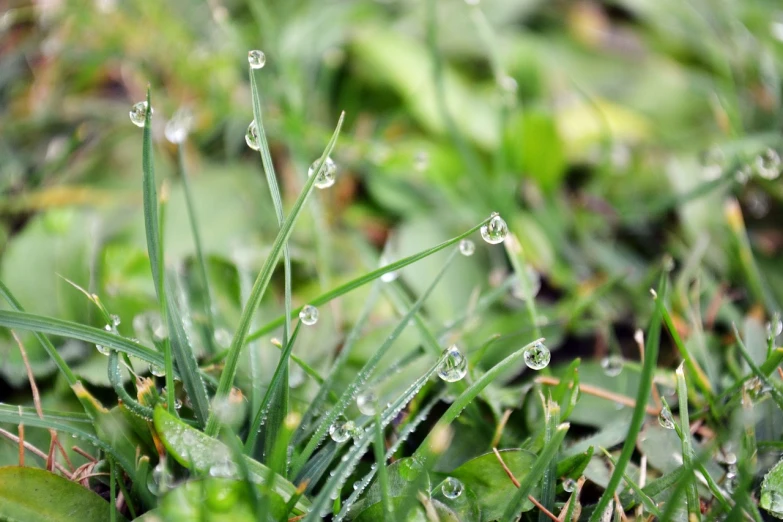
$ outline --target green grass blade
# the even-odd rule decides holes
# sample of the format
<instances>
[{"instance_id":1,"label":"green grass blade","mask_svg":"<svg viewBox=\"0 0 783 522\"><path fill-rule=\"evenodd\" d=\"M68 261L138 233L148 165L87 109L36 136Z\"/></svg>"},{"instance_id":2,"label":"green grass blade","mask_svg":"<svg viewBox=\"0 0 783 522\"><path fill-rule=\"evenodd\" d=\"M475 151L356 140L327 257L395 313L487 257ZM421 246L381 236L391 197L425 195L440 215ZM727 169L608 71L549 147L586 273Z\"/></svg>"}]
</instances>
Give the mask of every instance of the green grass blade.
<instances>
[{"instance_id":1,"label":"green grass blade","mask_svg":"<svg viewBox=\"0 0 783 522\"><path fill-rule=\"evenodd\" d=\"M624 445L619 458L605 490L590 518L590 522L597 522L612 499L630 461L636 446L636 442L646 414L646 408L651 391L654 374L657 365L660 340L660 334L662 318L661 308L656 306L646 336L644 359L635 406ZM658 288L656 300L664 299L665 279L663 276Z\"/></svg>"},{"instance_id":2,"label":"green grass blade","mask_svg":"<svg viewBox=\"0 0 783 522\"><path fill-rule=\"evenodd\" d=\"M438 252L455 244L479 230L491 218L487 218L477 225L457 236L435 246L376 269L352 280L309 301L312 306L319 306L325 304L390 272L396 271ZM248 335L247 340L250 341L258 338L272 331L282 325L285 319L284 315L268 323L256 331ZM301 307L292 310L292 317L299 313Z\"/></svg>"},{"instance_id":3,"label":"green grass blade","mask_svg":"<svg viewBox=\"0 0 783 522\"><path fill-rule=\"evenodd\" d=\"M55 335L84 341L93 344L98 344L124 353L160 367L164 365L163 356L157 351L108 331L68 321L21 312L2 310L0 314L0 326L12 329L31 331L43 334ZM74 384L79 381L74 378Z\"/></svg>"},{"instance_id":4,"label":"green grass blade","mask_svg":"<svg viewBox=\"0 0 783 522\"><path fill-rule=\"evenodd\" d=\"M176 291L167 282L165 296L168 312L169 334L168 338L170 349L177 366L178 372L192 405L197 420L200 426L205 426L209 415L209 399L206 388L199 371L198 363L184 328L182 320L183 313L175 300Z\"/></svg>"},{"instance_id":5,"label":"green grass blade","mask_svg":"<svg viewBox=\"0 0 783 522\"><path fill-rule=\"evenodd\" d=\"M241 350L247 340L247 336L252 318L267 288L284 246L293 230L293 226L304 207L304 203L311 192L315 181L325 167L325 158L329 156L335 145L344 119L344 113L341 115L335 130L322 156L319 171L309 178L292 209L291 213L285 221L273 244L266 261L253 286L250 297L243 310L232 343L225 361L225 365L219 383L216 395L220 397L226 397L233 384ZM212 437L217 433L218 421L211 412L206 428L206 433Z\"/></svg>"},{"instance_id":6,"label":"green grass blade","mask_svg":"<svg viewBox=\"0 0 783 522\"><path fill-rule=\"evenodd\" d=\"M158 259L158 273L161 278L159 282L161 285L157 290L162 324L166 324L170 333L174 328L174 324L179 318L179 314L172 314L166 298L171 292L167 292L164 263L165 256L163 252L166 210L168 201L168 191L165 184L159 202L158 239L158 248L160 249ZM163 340L162 345L164 358L165 380L167 390L174 390L174 364L172 356L171 335L167 335ZM168 410L171 414L176 415L175 393L167 393L166 400Z\"/></svg>"},{"instance_id":7,"label":"green grass blade","mask_svg":"<svg viewBox=\"0 0 783 522\"><path fill-rule=\"evenodd\" d=\"M773 399L779 408L783 410L783 393L777 385L768 378L764 371L755 364L742 339L736 325L732 325L739 350L741 355L751 370L762 383L766 387L768 388Z\"/></svg>"},{"instance_id":8,"label":"green grass blade","mask_svg":"<svg viewBox=\"0 0 783 522\"><path fill-rule=\"evenodd\" d=\"M160 298L162 275L160 271L161 257L158 216L158 201L153 158L151 120L152 108L149 86L146 95L147 108L143 132L142 155L142 166L143 174L142 179L143 207L147 247L153 279L157 294Z\"/></svg>"},{"instance_id":9,"label":"green grass blade","mask_svg":"<svg viewBox=\"0 0 783 522\"><path fill-rule=\"evenodd\" d=\"M290 355L300 330L301 322L298 322L296 327L279 359L276 369L260 405L251 424L244 447L245 454L252 454L264 418L268 423L277 422L282 423L287 415L285 404L275 403L272 399L280 400L282 388L289 386L284 377L285 371L288 366ZM275 435L279 430L266 431L266 437Z\"/></svg>"},{"instance_id":10,"label":"green grass blade","mask_svg":"<svg viewBox=\"0 0 783 522\"><path fill-rule=\"evenodd\" d=\"M147 420L152 420L153 410L141 404L134 398L130 396L123 386L121 374L118 352L113 350L109 353L108 371L108 379L118 397L122 402L125 407L135 414Z\"/></svg>"},{"instance_id":11,"label":"green grass blade","mask_svg":"<svg viewBox=\"0 0 783 522\"><path fill-rule=\"evenodd\" d=\"M207 341L206 346L210 353L214 353L214 334L215 330L212 297L207 273L206 260L203 250L197 217L193 201L193 197L188 174L185 166L183 146L180 144L177 145L177 164L185 198L187 213L196 252L196 260L202 287L204 307L203 313L205 314L206 322L206 335Z\"/></svg>"},{"instance_id":12,"label":"green grass blade","mask_svg":"<svg viewBox=\"0 0 783 522\"><path fill-rule=\"evenodd\" d=\"M683 465L687 468L693 469L693 449L691 439L688 406L687 386L682 364L676 369L677 387L677 391L679 402L679 413L681 421L681 433ZM689 521L693 522L701 520L701 516L699 496L695 481L691 481L686 491L686 496L688 507L689 517Z\"/></svg>"},{"instance_id":13,"label":"green grass blade","mask_svg":"<svg viewBox=\"0 0 783 522\"><path fill-rule=\"evenodd\" d=\"M342 413L347 409L361 389L364 383L368 380L380 361L406 327L412 318L418 311L442 278L456 255L456 250L448 259L443 267L426 290L420 296L408 312L400 321L384 342L366 363L342 394L338 402L320 421L320 425L303 450L293 462L292 469L294 476L299 472L325 436L329 428Z\"/></svg>"},{"instance_id":14,"label":"green grass blade","mask_svg":"<svg viewBox=\"0 0 783 522\"><path fill-rule=\"evenodd\" d=\"M284 215L283 204L278 185L271 155L263 124L261 100L254 69L250 66L249 71L254 119L257 128L259 149L276 216L280 227L284 224ZM273 451L278 431L289 409L288 363L287 358L283 369L281 384L275 391L276 397L279 403L277 408L270 410L270 416L265 426L266 435L265 439L265 453L269 454ZM286 320L283 326L283 346L288 345L291 337L291 327L290 323L292 303L291 274L291 264L289 248L286 241L283 246L284 280L284 308ZM257 379L261 377L255 375L250 378Z\"/></svg>"},{"instance_id":15,"label":"green grass blade","mask_svg":"<svg viewBox=\"0 0 783 522\"><path fill-rule=\"evenodd\" d=\"M522 480L514 496L510 501L504 513L503 519L509 521L514 520L519 516L532 489L545 472L551 462L559 450L566 434L570 426L568 423L563 423L557 427L551 439L543 448L536 459L530 471Z\"/></svg>"},{"instance_id":16,"label":"green grass blade","mask_svg":"<svg viewBox=\"0 0 783 522\"><path fill-rule=\"evenodd\" d=\"M549 511L553 511L555 499L557 478L557 462L555 458L550 460L542 479L541 497L540 501ZM550 443L555 435L560 424L560 409L559 404L549 400L546 409L546 421L544 446ZM540 510L538 521L543 522L547 519L546 513Z\"/></svg>"},{"instance_id":17,"label":"green grass blade","mask_svg":"<svg viewBox=\"0 0 783 522\"><path fill-rule=\"evenodd\" d=\"M652 514L659 518L661 517L660 511L657 507L654 501L631 477L624 473L623 477L625 481L647 510ZM601 448L601 450L614 467L616 465L616 461L612 456L605 448ZM625 507L626 503L623 501L623 497L621 497L621 502Z\"/></svg>"},{"instance_id":18,"label":"green grass blade","mask_svg":"<svg viewBox=\"0 0 783 522\"><path fill-rule=\"evenodd\" d=\"M383 509L386 517L390 520L395 520L393 508L391 501L391 495L389 481L388 471L386 467L385 444L380 414L376 412L375 417L374 435L375 433L374 451L378 473L378 479L380 486Z\"/></svg>"}]
</instances>

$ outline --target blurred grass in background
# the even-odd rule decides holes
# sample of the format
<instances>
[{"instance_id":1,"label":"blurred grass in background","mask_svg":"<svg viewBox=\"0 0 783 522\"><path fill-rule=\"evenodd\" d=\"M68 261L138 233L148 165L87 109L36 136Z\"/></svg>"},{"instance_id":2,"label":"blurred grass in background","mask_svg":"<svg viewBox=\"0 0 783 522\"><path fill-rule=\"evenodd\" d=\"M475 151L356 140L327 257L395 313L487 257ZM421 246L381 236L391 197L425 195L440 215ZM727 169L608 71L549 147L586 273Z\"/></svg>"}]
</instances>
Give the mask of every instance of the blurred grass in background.
<instances>
[{"instance_id":1,"label":"blurred grass in background","mask_svg":"<svg viewBox=\"0 0 783 522\"><path fill-rule=\"evenodd\" d=\"M448 274L424 306L432 325L467 317L460 331L469 354L494 333L502 333L480 362L486 368L543 331L556 364L583 356L582 382L605 380L597 361L609 353L639 359L632 331L645 325L653 308L648 292L664 263L676 263L672 301L676 325L687 333L692 326L691 300L714 312L709 325L723 321L723 329L700 332L693 344L701 365L716 380L724 372L721 337L730 321L741 323L751 352L765 359L764 321L783 299L781 182L754 176L746 183L739 172L770 147L781 151L781 74L783 70L783 6L772 0L638 0L592 1L484 0L476 6L457 0L210 2L84 1L45 0L34 4L10 1L0 21L0 275L30 312L103 326L88 302L58 274L100 295L109 309L121 316L120 333L134 336L133 318L154 306L141 213L139 130L128 122L128 110L152 85L158 175L169 178L171 196L165 237L167 262L187 285L195 256L176 168L176 149L164 139L164 123L181 107L193 112L194 128L185 150L221 329L232 331L253 278L278 227L257 156L243 141L252 112L246 57L248 49L263 49L268 59L260 81L269 138L285 202L292 203L342 110L348 115L334 158L340 169L335 188L318 193L291 241L296 306L377 264L380 251L388 261L416 252L464 230L499 210L522 246L508 251L542 283L534 314L513 291L486 314L470 315L475 299L512 273L503 250L483 248ZM365 289L323 309L318 332L302 332L302 359L322 368L362 305ZM13 339L0 331L2 398L27 396L24 367ZM61 348L79 376L97 386L107 386L103 357L89 346L69 340ZM585 397L570 420L598 426L621 414L612 404ZM400 273L413 294L420 295L442 265L444 252ZM390 308L377 311L377 328L360 341L353 364L358 368L388 332L383 323L395 314ZM278 315L282 300L282 274L258 312L265 322ZM26 343L37 377L47 379L55 370L38 344ZM498 404L517 405L517 396L507 387ZM618 384L620 391L635 390L633 374ZM270 376L278 352L264 349ZM304 386L292 394L294 404L311 394ZM43 402L63 407L54 391ZM664 364L675 359L667 344L662 355ZM412 332L399 343L417 346Z\"/></svg>"}]
</instances>

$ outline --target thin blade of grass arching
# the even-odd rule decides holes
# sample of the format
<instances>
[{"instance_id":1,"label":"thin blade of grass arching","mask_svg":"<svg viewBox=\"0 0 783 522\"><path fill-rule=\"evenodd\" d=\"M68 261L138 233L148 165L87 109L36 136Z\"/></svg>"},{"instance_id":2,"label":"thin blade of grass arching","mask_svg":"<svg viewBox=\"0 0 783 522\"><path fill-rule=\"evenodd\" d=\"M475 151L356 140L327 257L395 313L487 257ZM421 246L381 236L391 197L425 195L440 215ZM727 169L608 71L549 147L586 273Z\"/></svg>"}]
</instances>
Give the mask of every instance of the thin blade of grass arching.
<instances>
[{"instance_id":1,"label":"thin blade of grass arching","mask_svg":"<svg viewBox=\"0 0 783 522\"><path fill-rule=\"evenodd\" d=\"M170 282L171 278L167 278L165 298L166 306L169 311L168 315L169 333L168 339L171 353L176 361L176 365L184 387L191 402L197 420L200 426L205 426L209 415L209 399L205 385L201 377L197 361L183 324L183 314L175 300L176 290L172 287ZM173 380L170 386L167 379L167 390L174 390ZM170 393L171 397L173 400L174 394Z\"/></svg>"},{"instance_id":2,"label":"thin blade of grass arching","mask_svg":"<svg viewBox=\"0 0 783 522\"><path fill-rule=\"evenodd\" d=\"M205 336L207 340L206 346L209 353L214 353L214 336L215 330L212 297L207 274L206 262L200 236L199 227L193 201L193 197L188 174L185 165L183 146L181 143L177 145L177 163L179 175L182 182L189 222L196 252L196 260L202 287L204 308L203 312L206 320L206 329Z\"/></svg>"},{"instance_id":3,"label":"thin blade of grass arching","mask_svg":"<svg viewBox=\"0 0 783 522\"><path fill-rule=\"evenodd\" d=\"M687 387L682 363L676 370L677 386L677 393L679 401L679 412L681 421L682 443L682 451L683 465L687 468L693 469L693 449L691 439L688 406ZM688 506L689 520L691 522L701 521L700 501L695 481L691 481L686 490L686 497Z\"/></svg>"},{"instance_id":4,"label":"thin blade of grass arching","mask_svg":"<svg viewBox=\"0 0 783 522\"><path fill-rule=\"evenodd\" d=\"M284 219L283 205L263 124L260 94L257 83L254 69L249 66L249 71L253 110L257 130L259 150L279 226L283 227ZM279 403L278 408L270 409L268 421L265 425L265 453L269 454L273 450L277 434L289 410L289 373L287 358L283 370L281 384L275 391ZM284 283L284 308L286 320L283 325L283 346L288 345L291 335L291 272L291 265L289 248L286 240L283 245ZM253 380L261 377L252 375Z\"/></svg>"},{"instance_id":5,"label":"thin blade of grass arching","mask_svg":"<svg viewBox=\"0 0 783 522\"><path fill-rule=\"evenodd\" d=\"M143 174L142 178L143 208L148 255L156 293L159 298L163 289L161 283L163 275L160 271L161 263L161 255L158 216L158 199L154 168L152 145L151 116L152 112L150 89L148 85L146 97L147 108L142 141L142 168Z\"/></svg>"},{"instance_id":6,"label":"thin blade of grass arching","mask_svg":"<svg viewBox=\"0 0 783 522\"><path fill-rule=\"evenodd\" d=\"M318 428L302 451L293 462L292 467L293 475L297 475L325 436L329 428L335 421L350 405L376 368L382 358L400 335L413 317L421 308L424 302L440 281L456 256L456 250L449 257L441 270L435 277L430 285L419 297L407 313L363 367L342 394L337 404L322 418Z\"/></svg>"},{"instance_id":7,"label":"thin blade of grass arching","mask_svg":"<svg viewBox=\"0 0 783 522\"><path fill-rule=\"evenodd\" d=\"M428 249L423 250L417 253L373 270L321 295L309 300L309 304L316 306L321 306L388 273L397 271L409 265L436 253L455 244L479 230L483 226L492 218L487 218L481 222L463 233ZM251 341L269 333L284 323L285 316L281 315L247 336L247 341ZM302 306L292 310L292 316L301 312Z\"/></svg>"},{"instance_id":8,"label":"thin blade of grass arching","mask_svg":"<svg viewBox=\"0 0 783 522\"><path fill-rule=\"evenodd\" d=\"M373 425L362 431L349 450L343 457L312 503L311 509L304 520L308 522L320 518L320 513L327 508L331 500L331 496L340 490L354 469L374 438ZM400 412L418 393L427 382L435 373L443 359L439 359L437 363L421 376L381 414L381 428L388 426L397 416ZM336 522L343 519L337 517Z\"/></svg>"},{"instance_id":9,"label":"thin blade of grass arching","mask_svg":"<svg viewBox=\"0 0 783 522\"><path fill-rule=\"evenodd\" d=\"M551 462L560 448L570 425L569 423L563 423L557 427L552 437L542 449L535 461L530 471L522 480L514 496L510 501L504 513L503 520L515 520L521 513L525 503L532 489L545 472Z\"/></svg>"},{"instance_id":10,"label":"thin blade of grass arching","mask_svg":"<svg viewBox=\"0 0 783 522\"><path fill-rule=\"evenodd\" d=\"M78 380L66 362L48 338L40 332L34 330L33 333L36 338L52 360L71 388L77 384ZM0 280L0 296L17 312L24 313L24 309L7 286ZM88 399L76 395L84 407L86 413L89 415L92 410L88 405L83 403ZM2 325L10 328L10 326Z\"/></svg>"},{"instance_id":11,"label":"thin blade of grass arching","mask_svg":"<svg viewBox=\"0 0 783 522\"><path fill-rule=\"evenodd\" d=\"M604 492L600 498L589 522L597 522L614 496L616 490L622 480L628 464L636 447L636 442L646 414L646 407L651 393L654 374L657 365L659 348L662 317L661 308L656 306L646 335L644 360L639 383L636 401L628 431L620 456ZM664 273L661 277L655 299L659 300L665 298L666 281Z\"/></svg>"},{"instance_id":12,"label":"thin blade of grass arching","mask_svg":"<svg viewBox=\"0 0 783 522\"><path fill-rule=\"evenodd\" d=\"M316 179L321 175L326 166L325 161L335 146L341 128L344 120L344 113L342 113L333 134L322 155L318 170L313 176L309 178L277 236L273 244L266 261L253 286L250 297L243 310L232 343L225 361L225 365L218 386L216 396L222 398L227 395L233 384L241 350L247 340L247 336L252 318L269 284L275 267L280 257L284 245L290 236L293 226L304 207L304 203L312 190ZM206 432L210 437L216 435L219 424L212 411L207 423Z\"/></svg>"},{"instance_id":13,"label":"thin blade of grass arching","mask_svg":"<svg viewBox=\"0 0 783 522\"><path fill-rule=\"evenodd\" d=\"M162 323L167 325L168 332L174 331L174 324L177 318L171 317L166 297L171 293L165 291L166 281L164 269L164 254L163 250L166 209L168 201L168 184L163 182L159 204L159 215L157 236L158 240L158 271L161 287L156 289L159 302L159 307ZM177 415L174 391L174 363L172 358L171 335L166 335L162 343L163 350L166 388L172 392L166 395L167 410L173 415Z\"/></svg>"},{"instance_id":14,"label":"thin blade of grass arching","mask_svg":"<svg viewBox=\"0 0 783 522\"><path fill-rule=\"evenodd\" d=\"M766 388L768 388L771 395L778 407L783 411L783 393L777 385L769 379L762 369L755 364L742 339L736 325L732 325L735 337L739 351L742 357L748 365L752 372Z\"/></svg>"},{"instance_id":15,"label":"thin blade of grass arching","mask_svg":"<svg viewBox=\"0 0 783 522\"><path fill-rule=\"evenodd\" d=\"M257 412L251 424L244 446L244 452L249 455L253 452L260 430L267 420L281 418L279 410L286 408L286 403L280 400L282 387L288 387L288 383L285 377L290 355L297 337L300 330L301 322L298 322L284 350L281 354L276 368ZM276 434L278 430L272 432L268 431L264 434L268 437ZM274 470L284 476L286 475L279 470ZM265 450L265 454L271 455L272 453ZM282 417L283 421L287 415L287 412ZM265 443L265 448L270 447Z\"/></svg>"},{"instance_id":16,"label":"thin blade of grass arching","mask_svg":"<svg viewBox=\"0 0 783 522\"><path fill-rule=\"evenodd\" d=\"M330 365L331 369L321 385L317 393L306 410L299 428L294 435L294 444L299 444L307 434L310 427L321 410L334 386L335 379L341 373L347 362L354 345L359 338L369 318L371 312L378 298L382 282L378 280L373 285L358 318L344 341L341 349ZM339 401L339 396L333 400Z\"/></svg>"},{"instance_id":17,"label":"thin blade of grass arching","mask_svg":"<svg viewBox=\"0 0 783 522\"><path fill-rule=\"evenodd\" d=\"M8 328L36 332L40 334L49 334L83 341L104 346L143 360L151 364L162 367L164 363L163 356L157 351L123 337L104 330L64 320L22 312L0 310L0 326ZM68 369L68 372L73 379L72 387L79 382ZM59 358L66 369L67 364ZM70 385L71 380L64 371ZM56 351L53 346L49 343L52 350Z\"/></svg>"}]
</instances>

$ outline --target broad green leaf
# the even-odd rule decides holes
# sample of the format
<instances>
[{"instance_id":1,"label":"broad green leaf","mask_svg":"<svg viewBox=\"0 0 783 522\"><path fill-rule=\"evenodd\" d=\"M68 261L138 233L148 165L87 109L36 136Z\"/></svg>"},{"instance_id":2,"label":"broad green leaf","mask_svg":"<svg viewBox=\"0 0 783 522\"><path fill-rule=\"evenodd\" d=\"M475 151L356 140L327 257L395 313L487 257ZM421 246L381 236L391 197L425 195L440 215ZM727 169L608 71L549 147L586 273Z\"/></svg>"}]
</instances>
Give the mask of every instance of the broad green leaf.
<instances>
[{"instance_id":1,"label":"broad green leaf","mask_svg":"<svg viewBox=\"0 0 783 522\"><path fill-rule=\"evenodd\" d=\"M759 505L769 513L779 519L783 519L783 459L766 474L762 484Z\"/></svg>"},{"instance_id":2,"label":"broad green leaf","mask_svg":"<svg viewBox=\"0 0 783 522\"><path fill-rule=\"evenodd\" d=\"M459 480L471 491L476 495L481 513L481 521L484 522L501 519L505 507L517 488L512 482L494 453L490 452L465 463L453 471L448 475ZM503 460L518 480L522 479L529 471L536 458L536 454L520 449L500 450ZM523 511L527 511L533 508L533 504L527 500L523 506Z\"/></svg>"},{"instance_id":3,"label":"broad green leaf","mask_svg":"<svg viewBox=\"0 0 783 522\"><path fill-rule=\"evenodd\" d=\"M187 468L206 474L215 464L223 464L223 460L231 454L230 449L222 443L189 426L166 411L158 405L154 413L154 425L168 452L181 464ZM250 479L256 483L265 483L270 474L269 468L250 458L245 456L245 462L250 473ZM272 488L285 502L295 494L297 487L282 477L276 474ZM303 496L296 505L296 510L301 513L306 511L311 503Z\"/></svg>"},{"instance_id":4,"label":"broad green leaf","mask_svg":"<svg viewBox=\"0 0 783 522\"><path fill-rule=\"evenodd\" d=\"M463 522L471 522L483 520L477 496L470 488L465 487L461 494L452 499L443 494L442 483L434 487L431 493L433 499L449 507L459 518Z\"/></svg>"},{"instance_id":5,"label":"broad green leaf","mask_svg":"<svg viewBox=\"0 0 783 522\"><path fill-rule=\"evenodd\" d=\"M213 522L254 522L259 520L253 511L251 502L246 485L242 481L223 478L209 477L201 480L188 481L168 492L162 499L158 512L165 522L200 522L206 520ZM277 518L283 515L285 505L279 497L274 497L272 514Z\"/></svg>"},{"instance_id":6,"label":"broad green leaf","mask_svg":"<svg viewBox=\"0 0 783 522\"><path fill-rule=\"evenodd\" d=\"M109 520L112 507L106 500L88 489L63 477L41 469L20 467L2 467L0 471L0 519L15 522L105 522ZM115 513L118 521L126 520L121 514Z\"/></svg>"},{"instance_id":7,"label":"broad green leaf","mask_svg":"<svg viewBox=\"0 0 783 522\"><path fill-rule=\"evenodd\" d=\"M461 520L458 515L445 504L440 501L432 498L430 502L440 522L468 522L465 520ZM362 513L358 518L354 519L357 522L375 522L384 520L384 513L382 503L377 503ZM416 505L407 514L403 520L406 522L432 522L433 519L428 517L424 507L416 500ZM396 513L403 508L408 500L402 497L398 497L393 500L394 509Z\"/></svg>"},{"instance_id":8,"label":"broad green leaf","mask_svg":"<svg viewBox=\"0 0 783 522\"><path fill-rule=\"evenodd\" d=\"M389 491L391 499L404 498L409 498L416 495L419 491L429 492L431 487L428 473L410 473L411 468L418 465L412 458L404 458L396 461L387 467L389 482ZM382 504L381 488L378 480L376 479L360 500L354 504L349 512L348 520L358 517L376 505Z\"/></svg>"}]
</instances>

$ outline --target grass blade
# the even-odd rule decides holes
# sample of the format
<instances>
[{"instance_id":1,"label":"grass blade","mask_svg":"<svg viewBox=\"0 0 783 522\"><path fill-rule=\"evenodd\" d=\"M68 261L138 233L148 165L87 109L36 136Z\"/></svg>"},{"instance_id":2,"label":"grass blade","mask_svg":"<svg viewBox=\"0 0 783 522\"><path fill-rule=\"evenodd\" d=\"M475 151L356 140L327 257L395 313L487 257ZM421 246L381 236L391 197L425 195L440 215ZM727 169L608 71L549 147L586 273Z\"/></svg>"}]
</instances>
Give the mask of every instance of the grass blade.
<instances>
[{"instance_id":1,"label":"grass blade","mask_svg":"<svg viewBox=\"0 0 783 522\"><path fill-rule=\"evenodd\" d=\"M319 306L325 304L390 272L396 271L438 252L455 244L479 230L491 218L487 219L459 235L430 248L378 268L354 279L309 301L312 306ZM247 340L250 341L258 338L270 332L284 323L285 316L283 315L268 323L256 331L248 335ZM292 317L300 312L302 306L291 311Z\"/></svg>"},{"instance_id":2,"label":"grass blade","mask_svg":"<svg viewBox=\"0 0 783 522\"><path fill-rule=\"evenodd\" d=\"M693 469L693 449L691 439L688 406L687 386L682 364L676 369L677 387L677 393L679 401L679 412L681 421L682 443L682 451L683 465L687 468ZM701 520L701 516L699 496L695 481L690 481L686 491L686 495L688 507L689 519L691 522Z\"/></svg>"},{"instance_id":3,"label":"grass blade","mask_svg":"<svg viewBox=\"0 0 783 522\"><path fill-rule=\"evenodd\" d=\"M390 520L395 520L393 509L391 502L391 495L389 483L388 471L385 464L385 444L380 415L377 411L375 417L375 425L374 430L375 436L374 447L374 451L378 473L378 479L380 486L383 509L386 517Z\"/></svg>"},{"instance_id":4,"label":"grass blade","mask_svg":"<svg viewBox=\"0 0 783 522\"><path fill-rule=\"evenodd\" d=\"M225 365L219 383L216 395L220 397L225 397L232 386L236 372L241 350L247 340L247 336L252 318L265 292L284 245L292 232L293 226L304 207L304 203L312 190L316 179L320 176L325 166L325 158L329 156L335 145L344 120L344 113L341 115L335 130L321 158L320 166L317 173L310 177L277 236L265 263L254 284L250 297L243 310L232 343L225 361ZM219 423L212 412L207 423L206 433L213 437L217 432Z\"/></svg>"},{"instance_id":5,"label":"grass blade","mask_svg":"<svg viewBox=\"0 0 783 522\"><path fill-rule=\"evenodd\" d=\"M557 473L557 464L556 459L552 458L546 468L542 479L541 502L548 510L553 511L556 491ZM545 446L550 443L557 432L558 427L560 423L560 409L559 404L549 400L546 409ZM538 521L543 522L547 519L546 514L540 510Z\"/></svg>"},{"instance_id":6,"label":"grass blade","mask_svg":"<svg viewBox=\"0 0 783 522\"><path fill-rule=\"evenodd\" d=\"M146 97L147 108L142 141L142 166L143 174L142 178L143 208L148 255L150 262L151 270L156 291L160 299L162 275L160 271L161 262L158 214L158 201L153 158L151 120L152 109L149 85Z\"/></svg>"},{"instance_id":7,"label":"grass blade","mask_svg":"<svg viewBox=\"0 0 783 522\"><path fill-rule=\"evenodd\" d=\"M516 493L509 503L504 513L503 519L508 521L515 520L520 514L531 490L542 476L555 456L559 449L570 426L568 423L563 423L557 427L548 443L544 446L533 465L530 471L521 481Z\"/></svg>"},{"instance_id":8,"label":"grass blade","mask_svg":"<svg viewBox=\"0 0 783 522\"><path fill-rule=\"evenodd\" d=\"M163 356L157 351L108 331L68 321L22 312L2 310L0 314L0 326L10 328L60 336L84 341L93 344L98 344L124 353L130 356L136 357L161 368L164 364ZM78 382L74 377L73 381L74 385Z\"/></svg>"},{"instance_id":9,"label":"grass blade","mask_svg":"<svg viewBox=\"0 0 783 522\"><path fill-rule=\"evenodd\" d=\"M783 409L783 393L777 385L768 378L764 371L756 365L749 353L741 337L736 325L732 325L739 350L741 355L752 371L767 389L768 388L773 399L775 401L779 408Z\"/></svg>"},{"instance_id":10,"label":"grass blade","mask_svg":"<svg viewBox=\"0 0 783 522\"><path fill-rule=\"evenodd\" d=\"M378 349L359 372L340 397L340 401L322 418L319 426L315 433L309 440L303 451L294 461L292 465L292 470L295 476L301 470L338 416L344 412L355 398L362 386L369 378L382 358L406 327L412 318L422 306L424 302L440 281L456 255L456 250L448 259L443 267L426 290L422 294Z\"/></svg>"},{"instance_id":11,"label":"grass blade","mask_svg":"<svg viewBox=\"0 0 783 522\"><path fill-rule=\"evenodd\" d=\"M282 227L284 222L283 204L278 185L271 155L263 124L260 93L257 83L254 69L249 66L249 71L254 119L257 128L259 149L276 216L278 221L278 226ZM269 413L269 417L265 426L265 453L269 455L273 451L278 432L289 410L288 359L282 367L282 378L275 392L279 403L277 408L272 408ZM292 306L291 271L291 264L289 248L286 240L283 245L284 283L284 309L286 319L283 326L283 346L289 346L291 338L291 310ZM254 380L261 376L252 376Z\"/></svg>"},{"instance_id":12,"label":"grass blade","mask_svg":"<svg viewBox=\"0 0 783 522\"><path fill-rule=\"evenodd\" d=\"M612 499L618 486L623 478L625 471L634 451L637 438L646 414L646 408L651 392L654 373L657 365L662 317L661 307L657 306L653 314L646 336L647 341L645 345L644 361L641 374L636 401L625 442L619 458L605 490L590 518L590 522L597 522ZM657 294L656 300L664 299L665 279L662 275Z\"/></svg>"}]
</instances>

